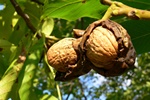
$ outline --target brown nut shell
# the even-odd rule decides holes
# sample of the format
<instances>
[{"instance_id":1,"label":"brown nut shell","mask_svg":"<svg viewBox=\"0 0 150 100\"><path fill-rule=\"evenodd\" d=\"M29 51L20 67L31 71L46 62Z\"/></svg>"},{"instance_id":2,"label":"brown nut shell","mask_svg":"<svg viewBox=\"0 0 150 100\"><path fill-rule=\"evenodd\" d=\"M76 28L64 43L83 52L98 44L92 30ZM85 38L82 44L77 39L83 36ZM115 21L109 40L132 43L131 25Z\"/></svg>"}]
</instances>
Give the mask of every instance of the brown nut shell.
<instances>
[{"instance_id":1,"label":"brown nut shell","mask_svg":"<svg viewBox=\"0 0 150 100\"><path fill-rule=\"evenodd\" d=\"M72 65L76 64L77 60L77 56L76 52L73 47L72 44L73 41L77 39L71 38L65 38L61 40L56 43L50 47L50 48L47 53L47 55L48 63L58 71L62 72L66 72L68 70L67 67L68 69L68 65Z\"/></svg>"},{"instance_id":2,"label":"brown nut shell","mask_svg":"<svg viewBox=\"0 0 150 100\"><path fill-rule=\"evenodd\" d=\"M112 62L117 56L118 46L118 42L117 42L115 37L113 33L107 29L102 27L103 26L99 26L95 28L90 35L86 42L86 54L88 58L94 65L98 67L103 68L107 66L107 69L113 66L113 62Z\"/></svg>"}]
</instances>

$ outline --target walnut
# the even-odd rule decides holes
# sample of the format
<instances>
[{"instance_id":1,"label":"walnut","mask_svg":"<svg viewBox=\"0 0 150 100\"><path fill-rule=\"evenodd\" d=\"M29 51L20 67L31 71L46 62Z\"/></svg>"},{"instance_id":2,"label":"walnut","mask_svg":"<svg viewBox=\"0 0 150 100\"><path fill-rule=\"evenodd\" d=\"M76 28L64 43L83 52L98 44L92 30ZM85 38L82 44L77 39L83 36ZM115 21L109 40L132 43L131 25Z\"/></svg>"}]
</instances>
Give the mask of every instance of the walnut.
<instances>
[{"instance_id":1,"label":"walnut","mask_svg":"<svg viewBox=\"0 0 150 100\"><path fill-rule=\"evenodd\" d=\"M72 42L76 39L74 38L65 38L61 40L56 43L55 44L51 46L47 53L48 63L58 71L62 72L66 72L68 67L68 65L72 65L76 64L77 60L77 56L76 52L73 47L72 44Z\"/></svg>"},{"instance_id":2,"label":"walnut","mask_svg":"<svg viewBox=\"0 0 150 100\"><path fill-rule=\"evenodd\" d=\"M91 61L93 65L91 66L95 71L104 76L117 76L122 74L129 69L134 68L134 65L136 56L136 52L134 48L129 35L125 29L119 24L113 21L109 20L98 20L100 21L96 21L89 25L85 32L79 45L80 53L85 55L85 58L83 59L89 59L89 61Z\"/></svg>"},{"instance_id":3,"label":"walnut","mask_svg":"<svg viewBox=\"0 0 150 100\"><path fill-rule=\"evenodd\" d=\"M104 68L104 66L107 70L108 69L112 67L113 61L114 60L117 58L118 48L118 43L113 33L107 29L102 27L103 26L99 26L95 28L90 35L86 42L86 54L90 61L97 67Z\"/></svg>"},{"instance_id":4,"label":"walnut","mask_svg":"<svg viewBox=\"0 0 150 100\"><path fill-rule=\"evenodd\" d=\"M136 57L136 53L132 43L129 35L125 29L120 25L117 23L110 20L100 20L94 22L88 26L88 27L85 31L83 30L77 30L79 29L73 30L78 33L74 36L78 37L77 39L75 38L65 38L59 41L52 46L50 48L47 53L48 62L51 66L57 70L55 80L58 81L67 81L78 77L87 73L92 69L93 69L101 75L110 77L111 76L116 76L120 75L130 68L134 68L135 59Z\"/></svg>"},{"instance_id":5,"label":"walnut","mask_svg":"<svg viewBox=\"0 0 150 100\"><path fill-rule=\"evenodd\" d=\"M57 70L55 78L56 81L67 81L78 77L87 73L91 70L90 63L89 61L89 64L87 60L83 61L79 60L79 55L80 57L79 51L77 49L80 42L82 38L74 39L76 38L65 38L61 40L56 43L50 47L47 53L47 56L48 62L53 68ZM82 66L87 66L87 69L86 67L82 68L84 67Z\"/></svg>"}]
</instances>

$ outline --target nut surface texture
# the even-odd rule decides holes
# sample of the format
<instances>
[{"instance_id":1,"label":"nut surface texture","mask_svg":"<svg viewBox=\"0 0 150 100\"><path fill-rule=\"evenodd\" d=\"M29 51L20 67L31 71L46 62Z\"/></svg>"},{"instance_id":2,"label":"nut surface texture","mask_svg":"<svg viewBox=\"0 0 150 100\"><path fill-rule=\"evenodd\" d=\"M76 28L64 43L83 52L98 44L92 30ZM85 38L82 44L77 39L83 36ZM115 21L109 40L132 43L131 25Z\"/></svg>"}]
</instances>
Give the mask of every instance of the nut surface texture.
<instances>
[{"instance_id":1,"label":"nut surface texture","mask_svg":"<svg viewBox=\"0 0 150 100\"><path fill-rule=\"evenodd\" d=\"M47 53L48 63L58 71L62 72L66 72L68 67L68 65L74 65L77 61L77 56L76 52L72 46L72 42L76 39L72 38L65 38L61 40L56 43L50 47L50 48Z\"/></svg>"},{"instance_id":2,"label":"nut surface texture","mask_svg":"<svg viewBox=\"0 0 150 100\"><path fill-rule=\"evenodd\" d=\"M107 29L104 28L100 26L99 26L95 28L90 35L86 43L86 51L87 49L86 54L87 56L93 64L97 67L103 68L107 66L107 68L111 68L113 63L112 61L116 59L118 51L118 42L117 42L115 37L113 33Z\"/></svg>"}]
</instances>

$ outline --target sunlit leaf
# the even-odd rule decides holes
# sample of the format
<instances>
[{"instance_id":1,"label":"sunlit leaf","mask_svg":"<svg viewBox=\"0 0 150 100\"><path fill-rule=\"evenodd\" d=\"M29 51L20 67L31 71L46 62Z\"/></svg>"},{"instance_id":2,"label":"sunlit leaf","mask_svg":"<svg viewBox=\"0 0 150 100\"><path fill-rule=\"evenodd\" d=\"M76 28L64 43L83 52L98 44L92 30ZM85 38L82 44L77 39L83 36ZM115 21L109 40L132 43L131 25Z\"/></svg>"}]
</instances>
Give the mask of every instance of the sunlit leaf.
<instances>
[{"instance_id":1,"label":"sunlit leaf","mask_svg":"<svg viewBox=\"0 0 150 100\"><path fill-rule=\"evenodd\" d=\"M5 73L0 81L0 99L5 100L8 98L8 95L12 88L12 87L16 81L16 80L21 69L23 65L22 61L21 63L17 63L17 59L15 59L11 64Z\"/></svg>"},{"instance_id":2,"label":"sunlit leaf","mask_svg":"<svg viewBox=\"0 0 150 100\"><path fill-rule=\"evenodd\" d=\"M75 20L82 17L87 17L96 18L98 19L102 17L102 13L104 13L104 11L105 11L107 7L101 4L99 0L84 0L86 1L82 0L58 0L60 1L49 2L47 5L46 3L44 9L44 13L43 17L47 17L48 16L54 18L60 18L70 20Z\"/></svg>"},{"instance_id":3,"label":"sunlit leaf","mask_svg":"<svg viewBox=\"0 0 150 100\"><path fill-rule=\"evenodd\" d=\"M20 89L19 90L19 94L21 99L24 100L28 99L30 100L36 99L37 97L34 92L33 89L33 79L34 79L37 68L43 49L41 49L43 46L43 40L41 39L32 47L30 48L32 48L31 53L27 58L25 62L24 67L26 69L23 69L19 79L19 81L21 85ZM30 99L29 98L30 96Z\"/></svg>"},{"instance_id":4,"label":"sunlit leaf","mask_svg":"<svg viewBox=\"0 0 150 100\"><path fill-rule=\"evenodd\" d=\"M54 25L54 20L51 18L45 18L44 20L43 18L41 25L42 23L41 28L41 32L45 34L47 36L49 36L51 33L53 29Z\"/></svg>"},{"instance_id":5,"label":"sunlit leaf","mask_svg":"<svg viewBox=\"0 0 150 100\"><path fill-rule=\"evenodd\" d=\"M58 100L55 96L51 96L47 94L46 94L39 100Z\"/></svg>"}]
</instances>

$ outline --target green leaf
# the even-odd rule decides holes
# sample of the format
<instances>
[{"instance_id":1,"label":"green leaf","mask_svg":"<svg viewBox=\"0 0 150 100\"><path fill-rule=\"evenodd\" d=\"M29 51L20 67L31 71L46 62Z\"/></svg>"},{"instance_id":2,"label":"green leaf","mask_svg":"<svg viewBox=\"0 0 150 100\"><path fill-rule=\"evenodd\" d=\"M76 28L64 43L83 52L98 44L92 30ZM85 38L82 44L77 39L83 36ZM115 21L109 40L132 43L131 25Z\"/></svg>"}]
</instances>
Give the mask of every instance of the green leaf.
<instances>
[{"instance_id":1,"label":"green leaf","mask_svg":"<svg viewBox=\"0 0 150 100\"><path fill-rule=\"evenodd\" d=\"M33 85L33 79L34 79L38 64L40 60L43 49L40 48L43 48L43 40L41 37L41 39L37 41L37 43L32 46L30 50L31 53L27 58L24 65L25 70L24 68L21 72L21 75L19 77L19 82L21 86L19 90L19 95L21 100L27 100L27 99L29 100L37 99L37 97L34 92ZM30 96L30 99L29 98Z\"/></svg>"},{"instance_id":2,"label":"green leaf","mask_svg":"<svg viewBox=\"0 0 150 100\"><path fill-rule=\"evenodd\" d=\"M1 39L0 39L0 48L10 47L12 45L14 45L7 40Z\"/></svg>"},{"instance_id":3,"label":"green leaf","mask_svg":"<svg viewBox=\"0 0 150 100\"><path fill-rule=\"evenodd\" d=\"M41 28L41 32L45 34L45 36L49 36L53 30L54 26L54 20L51 18L45 18L44 20L43 18L41 25L42 23Z\"/></svg>"},{"instance_id":4,"label":"green leaf","mask_svg":"<svg viewBox=\"0 0 150 100\"><path fill-rule=\"evenodd\" d=\"M25 8L24 12L27 13L30 18L30 20L34 27L37 28L39 23L40 23L41 11L42 7L37 5L36 3L29 2L25 2L24 6Z\"/></svg>"},{"instance_id":5,"label":"green leaf","mask_svg":"<svg viewBox=\"0 0 150 100\"><path fill-rule=\"evenodd\" d=\"M7 60L8 65L11 61L12 63L12 61L16 54L17 50L17 46L16 46L12 43L7 40L1 39L0 40L0 54L4 56L3 57L4 59L8 59Z\"/></svg>"},{"instance_id":6,"label":"green leaf","mask_svg":"<svg viewBox=\"0 0 150 100\"><path fill-rule=\"evenodd\" d=\"M39 100L59 100L54 96L53 95L51 96L47 94L46 94Z\"/></svg>"},{"instance_id":7,"label":"green leaf","mask_svg":"<svg viewBox=\"0 0 150 100\"><path fill-rule=\"evenodd\" d=\"M12 21L12 20L14 13L15 12L13 7L9 1L5 1L5 4L3 5L10 5L6 7L5 8L5 9L1 11L0 12L0 38L8 39L11 34L12 30L12 25L11 27Z\"/></svg>"},{"instance_id":8,"label":"green leaf","mask_svg":"<svg viewBox=\"0 0 150 100\"><path fill-rule=\"evenodd\" d=\"M2 100L6 100L8 98L8 94L9 94L12 88L12 87L14 84L16 80L21 69L23 65L23 63L22 62L18 63L16 58L11 64L5 73L0 81L0 99Z\"/></svg>"},{"instance_id":9,"label":"green leaf","mask_svg":"<svg viewBox=\"0 0 150 100\"><path fill-rule=\"evenodd\" d=\"M22 18L19 18L17 22L14 27L14 29L11 34L9 38L9 41L14 44L17 45L18 45L22 38L22 37L26 35L28 31L27 25L26 24Z\"/></svg>"},{"instance_id":10,"label":"green leaf","mask_svg":"<svg viewBox=\"0 0 150 100\"><path fill-rule=\"evenodd\" d=\"M150 45L149 47L150 39L150 32L149 28L150 24L150 21L142 20L128 20L130 21L126 21L121 23L128 32L130 35L133 43L136 50L137 54L140 54L145 52L149 52L150 50Z\"/></svg>"},{"instance_id":11,"label":"green leaf","mask_svg":"<svg viewBox=\"0 0 150 100\"><path fill-rule=\"evenodd\" d=\"M146 10L150 9L150 0L115 0L121 2L129 6L140 9L145 9L143 10L148 9Z\"/></svg>"},{"instance_id":12,"label":"green leaf","mask_svg":"<svg viewBox=\"0 0 150 100\"><path fill-rule=\"evenodd\" d=\"M0 53L0 81L4 73L7 68L7 60L2 53L1 55Z\"/></svg>"},{"instance_id":13,"label":"green leaf","mask_svg":"<svg viewBox=\"0 0 150 100\"><path fill-rule=\"evenodd\" d=\"M44 12L43 16L44 18L48 16L54 18L60 18L68 20L75 20L82 17L87 17L96 18L98 19L102 17L102 12L103 14L107 7L107 6L102 5L99 0L84 0L86 1L82 0L57 0L59 1L55 1L45 4L44 8Z\"/></svg>"},{"instance_id":14,"label":"green leaf","mask_svg":"<svg viewBox=\"0 0 150 100\"><path fill-rule=\"evenodd\" d=\"M32 90L32 86L34 85L32 85L35 72L36 72L36 67L39 61L39 56L38 58L40 51L38 50L36 51L30 55L29 56L26 61L25 64L25 68L26 66L24 73L24 75L21 86L19 90L20 99L25 100L29 99L28 100L33 100L34 96L31 96L31 95L33 91ZM29 98L30 96L30 99Z\"/></svg>"}]
</instances>

